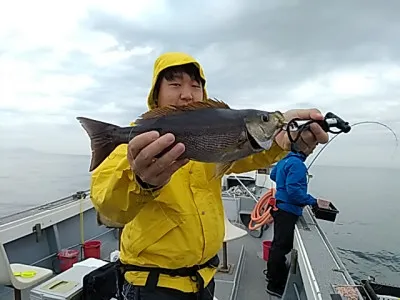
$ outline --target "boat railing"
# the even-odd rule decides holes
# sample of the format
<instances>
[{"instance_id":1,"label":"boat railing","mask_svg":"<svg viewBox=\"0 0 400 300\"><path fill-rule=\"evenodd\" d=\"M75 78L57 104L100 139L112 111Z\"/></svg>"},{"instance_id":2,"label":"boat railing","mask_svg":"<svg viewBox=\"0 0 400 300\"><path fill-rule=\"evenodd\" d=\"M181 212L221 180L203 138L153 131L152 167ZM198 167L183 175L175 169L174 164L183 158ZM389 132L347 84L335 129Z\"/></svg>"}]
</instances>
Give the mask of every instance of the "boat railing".
<instances>
[{"instance_id":1,"label":"boat railing","mask_svg":"<svg viewBox=\"0 0 400 300\"><path fill-rule=\"evenodd\" d=\"M326 283L323 284L325 290L321 292L320 279L316 277L313 267L307 252L307 247L313 246L303 242L302 226L296 225L295 232L295 244L297 244L297 253L299 268L304 276L303 281L304 288L310 299L322 299L326 292ZM343 274L343 283L347 288L358 287L355 283L332 245L325 234L316 218L309 207L305 207L304 215L307 215L307 221L303 218L301 218L307 228L307 232L310 232L310 227L313 227L312 234L315 235L319 235L320 238L315 240L314 242L318 241L324 245L320 250L328 252L328 256L332 257L332 262L334 271ZM238 176L232 175L238 182L241 188L249 195L238 197L239 207L238 213L249 215L255 203L251 204L250 198L256 202L259 202L256 194L251 192L249 188L242 182ZM364 299L358 289L356 289L359 299ZM262 189L268 189L268 187L258 187ZM335 290L335 286L331 285L332 289Z\"/></svg>"},{"instance_id":2,"label":"boat railing","mask_svg":"<svg viewBox=\"0 0 400 300\"><path fill-rule=\"evenodd\" d=\"M31 212L42 211L53 209L62 206L67 203L79 200L83 197L84 198L90 193L89 189L81 191L78 191L75 193L65 197L57 199L47 203L36 206L23 210L14 213L1 217L0 218L0 226L3 224L7 223L11 220L15 219L17 216L18 218L22 215L28 215L30 211Z\"/></svg>"},{"instance_id":3,"label":"boat railing","mask_svg":"<svg viewBox=\"0 0 400 300\"><path fill-rule=\"evenodd\" d=\"M0 218L0 242L6 243L19 238L30 234L33 232L39 234L42 230L59 222L74 216L79 212L83 212L93 207L91 200L86 198L89 194L89 190L85 190L83 191L79 191L69 196L61 198L57 200L25 210Z\"/></svg>"}]
</instances>

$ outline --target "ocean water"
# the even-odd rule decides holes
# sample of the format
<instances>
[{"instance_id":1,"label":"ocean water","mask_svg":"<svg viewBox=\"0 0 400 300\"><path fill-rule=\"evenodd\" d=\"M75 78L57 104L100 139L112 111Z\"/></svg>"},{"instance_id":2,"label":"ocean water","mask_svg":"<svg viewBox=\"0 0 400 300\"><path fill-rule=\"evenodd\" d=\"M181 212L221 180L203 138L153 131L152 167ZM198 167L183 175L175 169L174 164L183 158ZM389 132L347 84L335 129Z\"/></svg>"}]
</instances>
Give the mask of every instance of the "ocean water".
<instances>
[{"instance_id":1,"label":"ocean water","mask_svg":"<svg viewBox=\"0 0 400 300\"><path fill-rule=\"evenodd\" d=\"M310 192L315 196L332 201L339 211L335 223L322 221L321 226L329 238L332 245L336 248L339 255L350 272L355 279L364 279L369 275L375 276L377 280L400 286L400 181L400 169L339 167L311 166L310 173L314 176L310 181Z\"/></svg>"},{"instance_id":2,"label":"ocean water","mask_svg":"<svg viewBox=\"0 0 400 300\"><path fill-rule=\"evenodd\" d=\"M399 180L400 169L361 168L351 167L338 167L313 165L310 170L313 177L310 182L310 192L316 197L327 199L333 202L340 212L335 223L322 221L321 225L349 271L356 280L363 279L370 275L375 276L378 281L400 286L400 188ZM90 180L88 171L89 163L89 156L47 154L31 151L17 150L11 153L0 152L0 217L12 213L38 205L43 204L88 188Z\"/></svg>"},{"instance_id":3,"label":"ocean water","mask_svg":"<svg viewBox=\"0 0 400 300\"><path fill-rule=\"evenodd\" d=\"M78 191L88 189L90 181L90 175L88 171L90 157L77 155L48 154L32 151L16 150L10 153L8 150L0 150L0 217L6 215L59 199L72 194Z\"/></svg>"}]
</instances>

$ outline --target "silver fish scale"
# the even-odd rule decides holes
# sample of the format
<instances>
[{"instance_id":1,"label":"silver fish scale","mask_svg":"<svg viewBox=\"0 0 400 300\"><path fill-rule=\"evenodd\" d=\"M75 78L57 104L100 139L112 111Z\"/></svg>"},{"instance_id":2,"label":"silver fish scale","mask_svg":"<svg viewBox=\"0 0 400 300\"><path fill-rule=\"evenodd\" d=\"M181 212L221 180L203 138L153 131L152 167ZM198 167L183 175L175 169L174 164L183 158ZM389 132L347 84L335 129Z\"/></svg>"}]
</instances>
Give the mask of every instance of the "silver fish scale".
<instances>
[{"instance_id":1,"label":"silver fish scale","mask_svg":"<svg viewBox=\"0 0 400 300\"><path fill-rule=\"evenodd\" d=\"M210 129L204 129L196 130L195 135L191 132L185 133L176 137L177 142L184 142L186 150L184 156L195 160L206 161L226 161L228 156L233 155L238 152L239 146L239 142L243 140L245 135L244 130L229 130L228 127L225 133Z\"/></svg>"}]
</instances>

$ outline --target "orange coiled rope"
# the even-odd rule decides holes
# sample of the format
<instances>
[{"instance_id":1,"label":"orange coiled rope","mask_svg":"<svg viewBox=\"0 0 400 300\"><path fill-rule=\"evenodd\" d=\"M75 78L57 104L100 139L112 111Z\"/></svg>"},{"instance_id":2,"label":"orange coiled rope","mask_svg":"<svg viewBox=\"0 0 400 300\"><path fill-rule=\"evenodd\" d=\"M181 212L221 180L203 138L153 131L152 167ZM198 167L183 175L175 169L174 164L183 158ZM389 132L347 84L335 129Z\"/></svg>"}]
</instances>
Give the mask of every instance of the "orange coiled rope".
<instances>
[{"instance_id":1,"label":"orange coiled rope","mask_svg":"<svg viewBox=\"0 0 400 300\"><path fill-rule=\"evenodd\" d=\"M273 222L273 218L271 214L271 208L275 211L279 208L276 207L276 201L274 197L275 195L275 188L270 188L259 200L256 204L251 214L251 219L248 226L249 230L255 230L261 227L266 224L270 224ZM254 225L251 223L255 223Z\"/></svg>"}]
</instances>

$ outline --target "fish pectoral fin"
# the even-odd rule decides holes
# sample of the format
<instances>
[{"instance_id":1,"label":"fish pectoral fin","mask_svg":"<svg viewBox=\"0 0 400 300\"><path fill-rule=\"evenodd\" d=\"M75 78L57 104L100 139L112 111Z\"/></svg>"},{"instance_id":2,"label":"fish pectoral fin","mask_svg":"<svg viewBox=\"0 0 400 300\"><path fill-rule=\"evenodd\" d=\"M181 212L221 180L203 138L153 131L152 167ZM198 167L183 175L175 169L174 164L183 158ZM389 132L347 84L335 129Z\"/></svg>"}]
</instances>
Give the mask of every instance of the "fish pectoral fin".
<instances>
[{"instance_id":1,"label":"fish pectoral fin","mask_svg":"<svg viewBox=\"0 0 400 300\"><path fill-rule=\"evenodd\" d=\"M230 168L234 162L233 161L231 162L221 163L217 163L215 169L215 171L211 179L212 180L223 177L223 176Z\"/></svg>"},{"instance_id":2,"label":"fish pectoral fin","mask_svg":"<svg viewBox=\"0 0 400 300\"><path fill-rule=\"evenodd\" d=\"M96 211L96 215L97 223L98 226L102 226L102 225L109 228L123 228L124 226L125 225L117 222L115 222L107 218L103 215Z\"/></svg>"}]
</instances>

